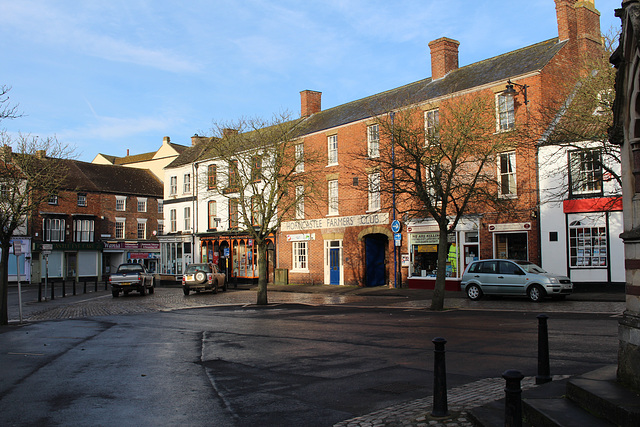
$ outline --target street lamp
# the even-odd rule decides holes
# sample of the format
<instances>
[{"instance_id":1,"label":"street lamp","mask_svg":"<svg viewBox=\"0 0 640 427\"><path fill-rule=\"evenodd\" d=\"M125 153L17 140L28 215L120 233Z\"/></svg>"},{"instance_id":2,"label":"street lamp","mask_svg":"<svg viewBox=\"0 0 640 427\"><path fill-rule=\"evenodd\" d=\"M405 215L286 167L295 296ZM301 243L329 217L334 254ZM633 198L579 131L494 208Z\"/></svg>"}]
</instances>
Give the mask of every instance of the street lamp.
<instances>
[{"instance_id":1,"label":"street lamp","mask_svg":"<svg viewBox=\"0 0 640 427\"><path fill-rule=\"evenodd\" d=\"M524 104L527 105L528 103L527 92L527 88L528 90L529 86L525 84L523 85L516 83L513 82L509 79L507 82L506 89L503 93L503 95L512 97L514 96L518 93L514 88L514 86L521 88L524 96Z\"/></svg>"}]
</instances>

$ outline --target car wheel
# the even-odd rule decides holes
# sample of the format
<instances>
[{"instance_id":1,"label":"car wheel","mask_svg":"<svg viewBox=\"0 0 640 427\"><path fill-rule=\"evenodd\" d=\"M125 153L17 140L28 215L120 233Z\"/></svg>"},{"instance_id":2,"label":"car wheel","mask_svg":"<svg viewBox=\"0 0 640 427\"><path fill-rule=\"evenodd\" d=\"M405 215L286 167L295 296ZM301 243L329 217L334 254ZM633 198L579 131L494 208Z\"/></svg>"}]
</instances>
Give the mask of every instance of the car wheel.
<instances>
[{"instance_id":1,"label":"car wheel","mask_svg":"<svg viewBox=\"0 0 640 427\"><path fill-rule=\"evenodd\" d=\"M143 296L146 294L146 288L143 284L139 290L140 295Z\"/></svg>"},{"instance_id":2,"label":"car wheel","mask_svg":"<svg viewBox=\"0 0 640 427\"><path fill-rule=\"evenodd\" d=\"M199 270L195 273L194 277L196 282L200 284L204 283L206 280L207 276L205 272L201 270Z\"/></svg>"},{"instance_id":3,"label":"car wheel","mask_svg":"<svg viewBox=\"0 0 640 427\"><path fill-rule=\"evenodd\" d=\"M115 298L119 297L119 291L116 290L112 290L112 296Z\"/></svg>"},{"instance_id":4,"label":"car wheel","mask_svg":"<svg viewBox=\"0 0 640 427\"><path fill-rule=\"evenodd\" d=\"M466 291L468 298L474 301L476 301L482 298L483 294L483 293L479 286L475 284L470 284L472 285L467 286Z\"/></svg>"},{"instance_id":5,"label":"car wheel","mask_svg":"<svg viewBox=\"0 0 640 427\"><path fill-rule=\"evenodd\" d=\"M541 286L537 285L533 285L528 289L527 294L527 295L531 301L536 302L541 302L545 295L546 294L544 290Z\"/></svg>"},{"instance_id":6,"label":"car wheel","mask_svg":"<svg viewBox=\"0 0 640 427\"><path fill-rule=\"evenodd\" d=\"M188 296L190 292L190 289L187 287L183 287L183 292L185 296Z\"/></svg>"}]
</instances>

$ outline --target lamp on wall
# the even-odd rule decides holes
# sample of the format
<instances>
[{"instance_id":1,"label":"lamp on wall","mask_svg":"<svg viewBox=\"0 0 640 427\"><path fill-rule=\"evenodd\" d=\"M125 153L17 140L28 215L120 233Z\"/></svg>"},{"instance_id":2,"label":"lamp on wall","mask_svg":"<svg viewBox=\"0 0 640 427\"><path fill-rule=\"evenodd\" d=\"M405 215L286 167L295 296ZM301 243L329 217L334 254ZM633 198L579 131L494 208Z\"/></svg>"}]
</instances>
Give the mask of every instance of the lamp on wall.
<instances>
[{"instance_id":1,"label":"lamp on wall","mask_svg":"<svg viewBox=\"0 0 640 427\"><path fill-rule=\"evenodd\" d=\"M529 86L525 84L523 85L516 83L515 83L510 80L507 81L506 89L503 93L503 95L508 96L514 96L518 93L514 88L514 86L521 88L524 96L524 104L527 105L528 103L527 90Z\"/></svg>"}]
</instances>

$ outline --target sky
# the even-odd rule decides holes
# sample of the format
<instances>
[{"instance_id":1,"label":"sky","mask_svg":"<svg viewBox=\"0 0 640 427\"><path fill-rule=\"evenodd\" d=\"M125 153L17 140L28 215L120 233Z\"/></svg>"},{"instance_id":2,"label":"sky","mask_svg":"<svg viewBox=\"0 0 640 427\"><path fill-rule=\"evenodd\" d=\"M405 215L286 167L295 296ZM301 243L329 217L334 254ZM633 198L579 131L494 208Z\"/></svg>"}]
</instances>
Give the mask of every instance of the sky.
<instances>
[{"instance_id":1,"label":"sky","mask_svg":"<svg viewBox=\"0 0 640 427\"><path fill-rule=\"evenodd\" d=\"M241 118L270 118L279 114L300 115L300 90L322 91L322 109L326 109L417 81L431 76L428 42L444 36L460 41L459 63L460 67L558 36L554 0L191 0L187 1L155 0L0 0L0 85L10 86L10 104L17 105L23 117L0 122L0 128L11 135L26 134L43 138L52 137L74 148L77 160L90 161L99 153L121 156L157 151L166 135L176 144L190 145L192 134L211 135L214 124L229 124ZM620 29L620 19L613 15L622 0L595 0L604 34Z\"/></svg>"}]
</instances>

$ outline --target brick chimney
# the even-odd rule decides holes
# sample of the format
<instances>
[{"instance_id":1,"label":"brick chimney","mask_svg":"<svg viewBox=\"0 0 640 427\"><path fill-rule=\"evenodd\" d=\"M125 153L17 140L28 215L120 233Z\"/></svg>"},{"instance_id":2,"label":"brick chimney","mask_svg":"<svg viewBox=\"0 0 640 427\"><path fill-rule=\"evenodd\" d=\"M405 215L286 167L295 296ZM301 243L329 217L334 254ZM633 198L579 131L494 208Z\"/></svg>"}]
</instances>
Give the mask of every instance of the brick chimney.
<instances>
[{"instance_id":1,"label":"brick chimney","mask_svg":"<svg viewBox=\"0 0 640 427\"><path fill-rule=\"evenodd\" d=\"M3 145L0 149L1 160L4 162L9 163L12 161L12 147L8 145Z\"/></svg>"},{"instance_id":2,"label":"brick chimney","mask_svg":"<svg viewBox=\"0 0 640 427\"><path fill-rule=\"evenodd\" d=\"M200 143L201 142L208 140L210 138L203 136L199 136L198 134L194 134L191 138L192 146L194 146Z\"/></svg>"},{"instance_id":3,"label":"brick chimney","mask_svg":"<svg viewBox=\"0 0 640 427\"><path fill-rule=\"evenodd\" d=\"M170 137L168 136L164 136L163 139L163 144L169 144L170 142Z\"/></svg>"},{"instance_id":4,"label":"brick chimney","mask_svg":"<svg viewBox=\"0 0 640 427\"><path fill-rule=\"evenodd\" d=\"M231 136L236 135L239 133L238 129L228 128L224 128L222 129L223 133L223 138L226 138Z\"/></svg>"},{"instance_id":5,"label":"brick chimney","mask_svg":"<svg viewBox=\"0 0 640 427\"><path fill-rule=\"evenodd\" d=\"M559 41L570 40L579 55L591 55L601 51L602 42L600 28L600 14L595 7L594 0L555 0L558 28Z\"/></svg>"},{"instance_id":6,"label":"brick chimney","mask_svg":"<svg viewBox=\"0 0 640 427\"><path fill-rule=\"evenodd\" d=\"M313 91L309 90L305 90L300 92L301 98L301 117L307 117L313 114L317 113L321 111L321 98L322 92Z\"/></svg>"},{"instance_id":7,"label":"brick chimney","mask_svg":"<svg viewBox=\"0 0 640 427\"><path fill-rule=\"evenodd\" d=\"M458 69L458 47L461 42L448 38L444 37L435 40L429 43L431 54L431 64L432 80L440 79L452 71Z\"/></svg>"}]
</instances>

